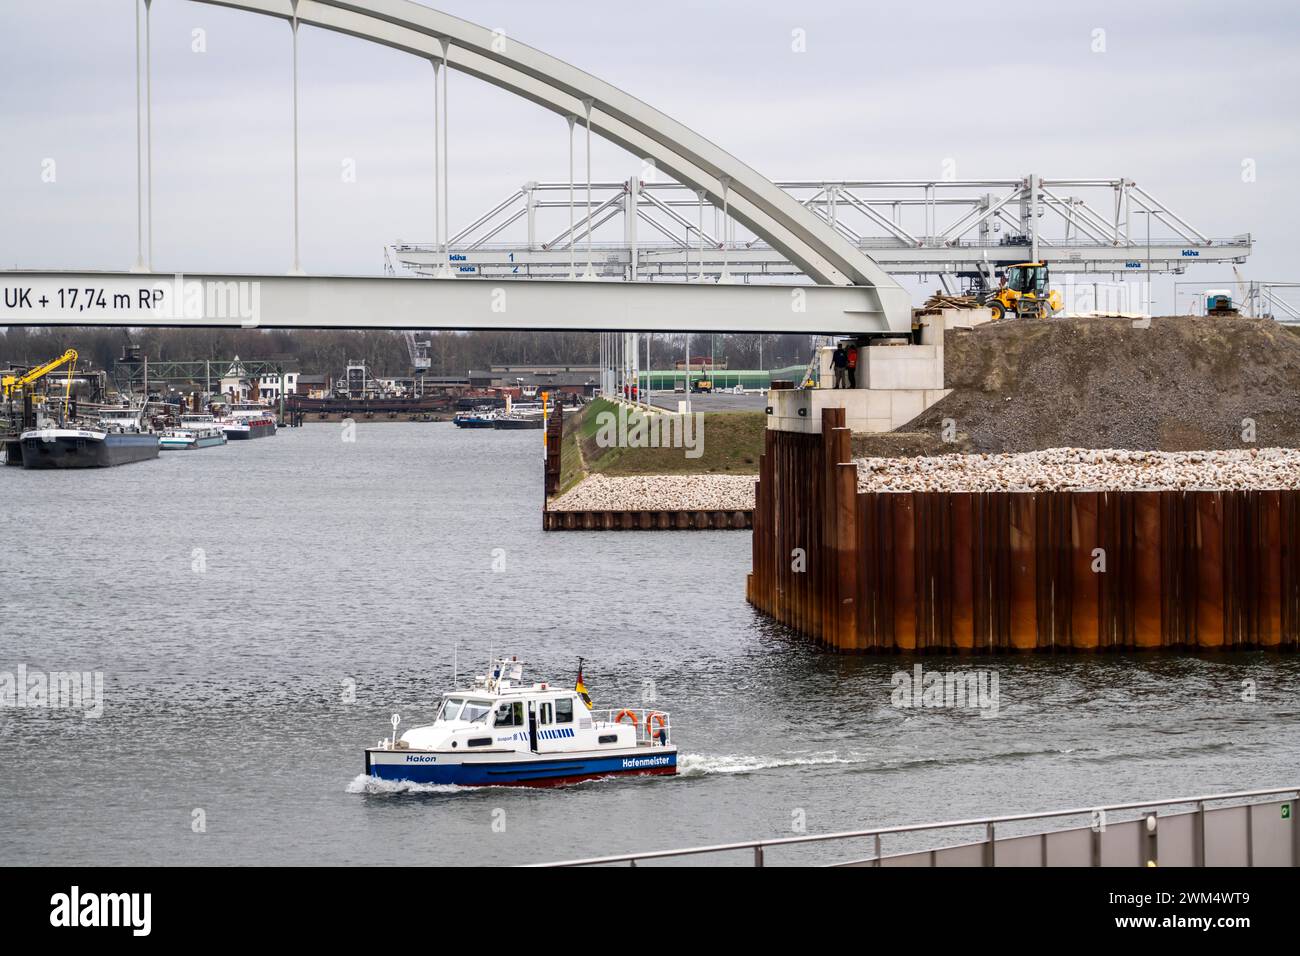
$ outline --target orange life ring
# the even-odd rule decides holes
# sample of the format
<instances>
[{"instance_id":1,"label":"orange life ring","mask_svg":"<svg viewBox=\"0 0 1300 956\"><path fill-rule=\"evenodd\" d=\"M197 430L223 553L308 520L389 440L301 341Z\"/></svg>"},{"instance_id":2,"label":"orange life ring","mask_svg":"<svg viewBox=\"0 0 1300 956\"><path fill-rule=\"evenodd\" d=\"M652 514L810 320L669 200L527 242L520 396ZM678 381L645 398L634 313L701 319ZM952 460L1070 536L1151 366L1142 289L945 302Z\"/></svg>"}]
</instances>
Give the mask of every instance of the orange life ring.
<instances>
[{"instance_id":1,"label":"orange life ring","mask_svg":"<svg viewBox=\"0 0 1300 956\"><path fill-rule=\"evenodd\" d=\"M638 726L638 719L635 713L628 709L623 709L616 715L614 722L617 723L621 723L624 716L629 717L634 728Z\"/></svg>"},{"instance_id":2,"label":"orange life ring","mask_svg":"<svg viewBox=\"0 0 1300 956\"><path fill-rule=\"evenodd\" d=\"M664 713L655 711L649 714L646 719L646 724L647 734L652 741L655 738L654 725L657 722L661 730L666 727L667 718Z\"/></svg>"}]
</instances>

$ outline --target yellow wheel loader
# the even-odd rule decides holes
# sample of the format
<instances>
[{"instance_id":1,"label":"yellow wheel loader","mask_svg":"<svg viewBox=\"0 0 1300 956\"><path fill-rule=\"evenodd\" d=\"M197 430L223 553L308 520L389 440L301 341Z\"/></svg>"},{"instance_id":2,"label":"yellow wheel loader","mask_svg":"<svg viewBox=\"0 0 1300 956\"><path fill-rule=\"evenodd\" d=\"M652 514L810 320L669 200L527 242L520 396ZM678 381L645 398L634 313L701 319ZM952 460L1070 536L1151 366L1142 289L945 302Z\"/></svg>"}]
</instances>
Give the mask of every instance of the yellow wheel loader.
<instances>
[{"instance_id":1,"label":"yellow wheel loader","mask_svg":"<svg viewBox=\"0 0 1300 956\"><path fill-rule=\"evenodd\" d=\"M1059 290L1051 289L1048 265L1045 261L1020 263L1008 266L998 290L988 292L984 305L991 309L993 322L1000 320L1009 314L1014 317L1045 318L1060 311L1064 303Z\"/></svg>"}]
</instances>

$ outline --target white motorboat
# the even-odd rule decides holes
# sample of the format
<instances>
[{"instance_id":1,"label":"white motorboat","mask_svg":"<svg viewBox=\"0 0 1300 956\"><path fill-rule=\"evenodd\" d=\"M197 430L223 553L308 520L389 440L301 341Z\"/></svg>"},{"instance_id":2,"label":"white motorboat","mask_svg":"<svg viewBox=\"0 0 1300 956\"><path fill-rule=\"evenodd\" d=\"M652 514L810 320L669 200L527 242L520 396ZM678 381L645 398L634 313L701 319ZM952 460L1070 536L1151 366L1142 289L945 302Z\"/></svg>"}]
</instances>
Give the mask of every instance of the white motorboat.
<instances>
[{"instance_id":1,"label":"white motorboat","mask_svg":"<svg viewBox=\"0 0 1300 956\"><path fill-rule=\"evenodd\" d=\"M382 780L472 786L497 785L554 785L614 775L676 774L678 749L670 743L669 713L645 707L614 708L598 712L592 707L580 671L574 689L545 683L521 683L523 663L514 658L498 658L487 675L477 677L472 686L442 694L433 723L417 727L397 736L400 717L394 714L392 735L365 751L365 774Z\"/></svg>"}]
</instances>

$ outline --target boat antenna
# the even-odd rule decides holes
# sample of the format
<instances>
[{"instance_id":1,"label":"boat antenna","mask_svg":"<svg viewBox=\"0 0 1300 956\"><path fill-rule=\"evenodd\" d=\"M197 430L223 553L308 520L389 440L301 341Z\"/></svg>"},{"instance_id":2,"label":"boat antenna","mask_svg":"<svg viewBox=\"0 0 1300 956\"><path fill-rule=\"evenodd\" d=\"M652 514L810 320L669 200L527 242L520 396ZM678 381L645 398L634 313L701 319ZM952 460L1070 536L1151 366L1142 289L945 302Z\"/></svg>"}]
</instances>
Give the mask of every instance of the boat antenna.
<instances>
[{"instance_id":1,"label":"boat antenna","mask_svg":"<svg viewBox=\"0 0 1300 956\"><path fill-rule=\"evenodd\" d=\"M458 686L458 642L454 643L453 660L453 689Z\"/></svg>"}]
</instances>

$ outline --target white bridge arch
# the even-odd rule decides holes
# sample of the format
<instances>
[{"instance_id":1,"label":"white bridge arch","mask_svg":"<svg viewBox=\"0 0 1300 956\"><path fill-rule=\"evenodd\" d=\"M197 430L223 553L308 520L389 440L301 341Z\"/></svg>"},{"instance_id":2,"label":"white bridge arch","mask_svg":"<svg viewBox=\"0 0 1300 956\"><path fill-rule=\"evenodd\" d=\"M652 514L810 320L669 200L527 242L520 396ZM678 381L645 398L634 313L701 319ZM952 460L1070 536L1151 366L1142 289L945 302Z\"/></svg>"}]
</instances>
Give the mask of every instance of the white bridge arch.
<instances>
[{"instance_id":1,"label":"white bridge arch","mask_svg":"<svg viewBox=\"0 0 1300 956\"><path fill-rule=\"evenodd\" d=\"M910 330L910 295L886 271L797 199L697 133L610 84L511 38L409 0L198 0L205 3L280 18L295 28L304 24L357 37L434 61L502 88L566 117L577 117L595 133L637 155L705 197L797 265L815 285L798 287L651 283L599 283L558 280L510 280L508 295L474 279L384 279L325 276L186 276L188 283L257 282L261 314L253 322L269 327L380 326L396 328L571 328L627 330L867 332ZM1 274L8 287L32 282L25 304L46 300L46 306L0 310L0 321L7 324L250 325L250 317L203 314L198 320L170 300L156 309L91 309L67 310L48 295L62 284L108 294L104 301L141 301L145 275L13 273ZM170 276L158 276L156 286L180 289ZM209 302L224 295L190 297Z\"/></svg>"}]
</instances>

